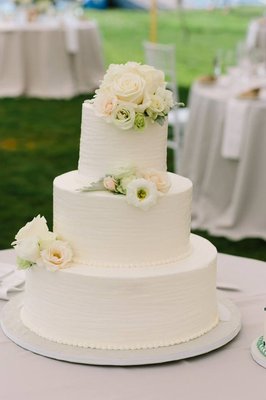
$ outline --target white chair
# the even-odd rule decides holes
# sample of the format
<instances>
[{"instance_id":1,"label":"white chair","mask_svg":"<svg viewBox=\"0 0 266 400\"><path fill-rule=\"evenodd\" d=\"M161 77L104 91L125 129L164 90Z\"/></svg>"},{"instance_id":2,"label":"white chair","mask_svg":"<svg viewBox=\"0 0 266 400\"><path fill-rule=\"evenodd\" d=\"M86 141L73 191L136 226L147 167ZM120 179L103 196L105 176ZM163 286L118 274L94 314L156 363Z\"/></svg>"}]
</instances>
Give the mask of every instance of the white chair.
<instances>
[{"instance_id":1,"label":"white chair","mask_svg":"<svg viewBox=\"0 0 266 400\"><path fill-rule=\"evenodd\" d=\"M165 74L165 79L167 83L167 87L173 92L174 101L177 103L180 101L179 96L176 75L176 48L174 44L163 44L148 42L143 42L144 49L145 63L163 71ZM189 109L186 107L179 107L178 105L170 111L168 118L168 124L173 128L172 139L168 138L167 146L174 151L174 172L178 172L179 168L184 137L185 127L187 123L189 115Z\"/></svg>"}]
</instances>

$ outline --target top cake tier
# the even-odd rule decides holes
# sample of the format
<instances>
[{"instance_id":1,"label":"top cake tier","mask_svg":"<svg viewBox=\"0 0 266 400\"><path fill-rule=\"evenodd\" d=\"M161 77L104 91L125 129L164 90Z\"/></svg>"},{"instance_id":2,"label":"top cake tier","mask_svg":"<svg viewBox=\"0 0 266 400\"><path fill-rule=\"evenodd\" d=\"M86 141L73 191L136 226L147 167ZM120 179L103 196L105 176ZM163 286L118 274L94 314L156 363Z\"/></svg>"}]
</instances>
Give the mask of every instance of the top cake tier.
<instances>
[{"instance_id":1,"label":"top cake tier","mask_svg":"<svg viewBox=\"0 0 266 400\"><path fill-rule=\"evenodd\" d=\"M152 168L162 171L166 171L167 128L167 119L162 126L155 122L149 122L143 131L137 131L133 128L126 130L119 129L116 125L107 122L95 114L93 105L88 102L84 102L82 109L82 118L80 148L80 152L78 170L80 174L90 180L96 180L112 172L113 169L129 165L135 166L141 169Z\"/></svg>"},{"instance_id":2,"label":"top cake tier","mask_svg":"<svg viewBox=\"0 0 266 400\"><path fill-rule=\"evenodd\" d=\"M107 70L102 82L92 101L87 101L83 104L79 164L78 169L79 175L85 177L89 180L98 180L122 168L132 167L141 170L151 169L166 172L167 126L167 116L174 104L172 92L166 88L165 76L163 72L152 67L134 62L129 62L125 64L111 64Z\"/></svg>"}]
</instances>

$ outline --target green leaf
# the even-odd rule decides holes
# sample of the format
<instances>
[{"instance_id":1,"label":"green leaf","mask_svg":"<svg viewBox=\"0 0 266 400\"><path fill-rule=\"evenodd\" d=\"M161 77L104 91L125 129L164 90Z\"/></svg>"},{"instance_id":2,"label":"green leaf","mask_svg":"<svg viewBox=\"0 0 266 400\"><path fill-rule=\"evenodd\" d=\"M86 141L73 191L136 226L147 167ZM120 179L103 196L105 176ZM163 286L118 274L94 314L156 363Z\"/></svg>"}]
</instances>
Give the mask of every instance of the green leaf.
<instances>
[{"instance_id":1,"label":"green leaf","mask_svg":"<svg viewBox=\"0 0 266 400\"><path fill-rule=\"evenodd\" d=\"M161 126L163 126L165 121L165 117L159 116L158 116L155 121Z\"/></svg>"},{"instance_id":2,"label":"green leaf","mask_svg":"<svg viewBox=\"0 0 266 400\"><path fill-rule=\"evenodd\" d=\"M92 182L89 186L84 186L83 188L79 189L79 191L86 192L101 191L105 191L106 189L103 183L103 179L100 180L96 182Z\"/></svg>"}]
</instances>

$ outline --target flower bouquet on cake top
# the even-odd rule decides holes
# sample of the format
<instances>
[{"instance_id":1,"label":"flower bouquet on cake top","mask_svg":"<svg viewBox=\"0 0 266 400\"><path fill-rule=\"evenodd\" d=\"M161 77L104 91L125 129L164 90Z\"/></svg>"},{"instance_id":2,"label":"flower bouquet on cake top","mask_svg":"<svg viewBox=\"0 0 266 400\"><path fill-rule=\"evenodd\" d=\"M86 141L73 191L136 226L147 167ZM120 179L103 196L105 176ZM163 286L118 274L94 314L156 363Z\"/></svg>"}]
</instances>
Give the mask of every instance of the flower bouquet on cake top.
<instances>
[{"instance_id":1,"label":"flower bouquet on cake top","mask_svg":"<svg viewBox=\"0 0 266 400\"><path fill-rule=\"evenodd\" d=\"M170 110L174 105L172 92L166 88L166 84L163 72L148 65L144 65L134 62L129 62L125 64L111 64L108 69L100 86L96 91L92 102L96 115L115 125L121 129L126 130L133 128L137 130L144 130L148 121L156 122L162 125Z\"/></svg>"}]
</instances>

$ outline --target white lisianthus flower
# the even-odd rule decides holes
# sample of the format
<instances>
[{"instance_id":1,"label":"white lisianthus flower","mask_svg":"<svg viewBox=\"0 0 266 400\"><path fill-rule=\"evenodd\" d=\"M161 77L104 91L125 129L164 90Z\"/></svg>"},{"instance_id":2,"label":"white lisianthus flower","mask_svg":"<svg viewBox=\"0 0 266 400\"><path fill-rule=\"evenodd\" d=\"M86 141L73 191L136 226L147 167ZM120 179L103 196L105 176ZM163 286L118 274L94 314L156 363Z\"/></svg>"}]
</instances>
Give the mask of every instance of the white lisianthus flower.
<instances>
[{"instance_id":1,"label":"white lisianthus flower","mask_svg":"<svg viewBox=\"0 0 266 400\"><path fill-rule=\"evenodd\" d=\"M33 220L29 222L23 227L21 228L15 237L15 241L11 244L16 244L21 241L30 238L34 238L36 237L42 240L53 240L55 239L55 235L54 233L49 231L46 220L45 218L38 215L37 217L33 218Z\"/></svg>"},{"instance_id":2,"label":"white lisianthus flower","mask_svg":"<svg viewBox=\"0 0 266 400\"><path fill-rule=\"evenodd\" d=\"M152 97L151 95L151 101L149 107L146 111L149 116L153 119L155 120L158 116L163 116L164 114L165 104L164 99L160 96L156 94L155 93Z\"/></svg>"},{"instance_id":3,"label":"white lisianthus flower","mask_svg":"<svg viewBox=\"0 0 266 400\"><path fill-rule=\"evenodd\" d=\"M147 210L151 207L156 204L158 196L156 185L153 182L140 178L131 181L127 186L126 199L129 204L142 209L143 210Z\"/></svg>"},{"instance_id":4,"label":"white lisianthus flower","mask_svg":"<svg viewBox=\"0 0 266 400\"><path fill-rule=\"evenodd\" d=\"M113 123L122 129L127 130L133 127L135 118L135 113L134 106L130 103L120 103L115 109L112 114L112 119Z\"/></svg>"},{"instance_id":5,"label":"white lisianthus flower","mask_svg":"<svg viewBox=\"0 0 266 400\"><path fill-rule=\"evenodd\" d=\"M46 249L41 251L40 258L37 263L40 266L45 266L49 271L54 271L68 267L68 264L71 262L73 254L71 249L68 243L60 240L56 240Z\"/></svg>"},{"instance_id":6,"label":"white lisianthus flower","mask_svg":"<svg viewBox=\"0 0 266 400\"><path fill-rule=\"evenodd\" d=\"M155 169L148 169L144 171L143 172L143 178L154 183L155 184L158 191L162 193L167 193L169 190L171 186L171 182L167 172L159 171Z\"/></svg>"},{"instance_id":7,"label":"white lisianthus flower","mask_svg":"<svg viewBox=\"0 0 266 400\"><path fill-rule=\"evenodd\" d=\"M136 104L142 103L144 95L145 85L145 81L140 75L132 73L125 73L113 81L112 90L115 96L120 100L124 102L128 102Z\"/></svg>"},{"instance_id":8,"label":"white lisianthus flower","mask_svg":"<svg viewBox=\"0 0 266 400\"><path fill-rule=\"evenodd\" d=\"M159 87L156 91L156 96L160 97L162 101L164 104L164 111L167 115L168 114L170 110L174 105L173 94L170 90Z\"/></svg>"},{"instance_id":9,"label":"white lisianthus flower","mask_svg":"<svg viewBox=\"0 0 266 400\"><path fill-rule=\"evenodd\" d=\"M39 257L40 257L40 253L39 238L36 236L32 236L19 241L17 243L14 247L16 254L17 255L19 259L32 263L36 263Z\"/></svg>"}]
</instances>

